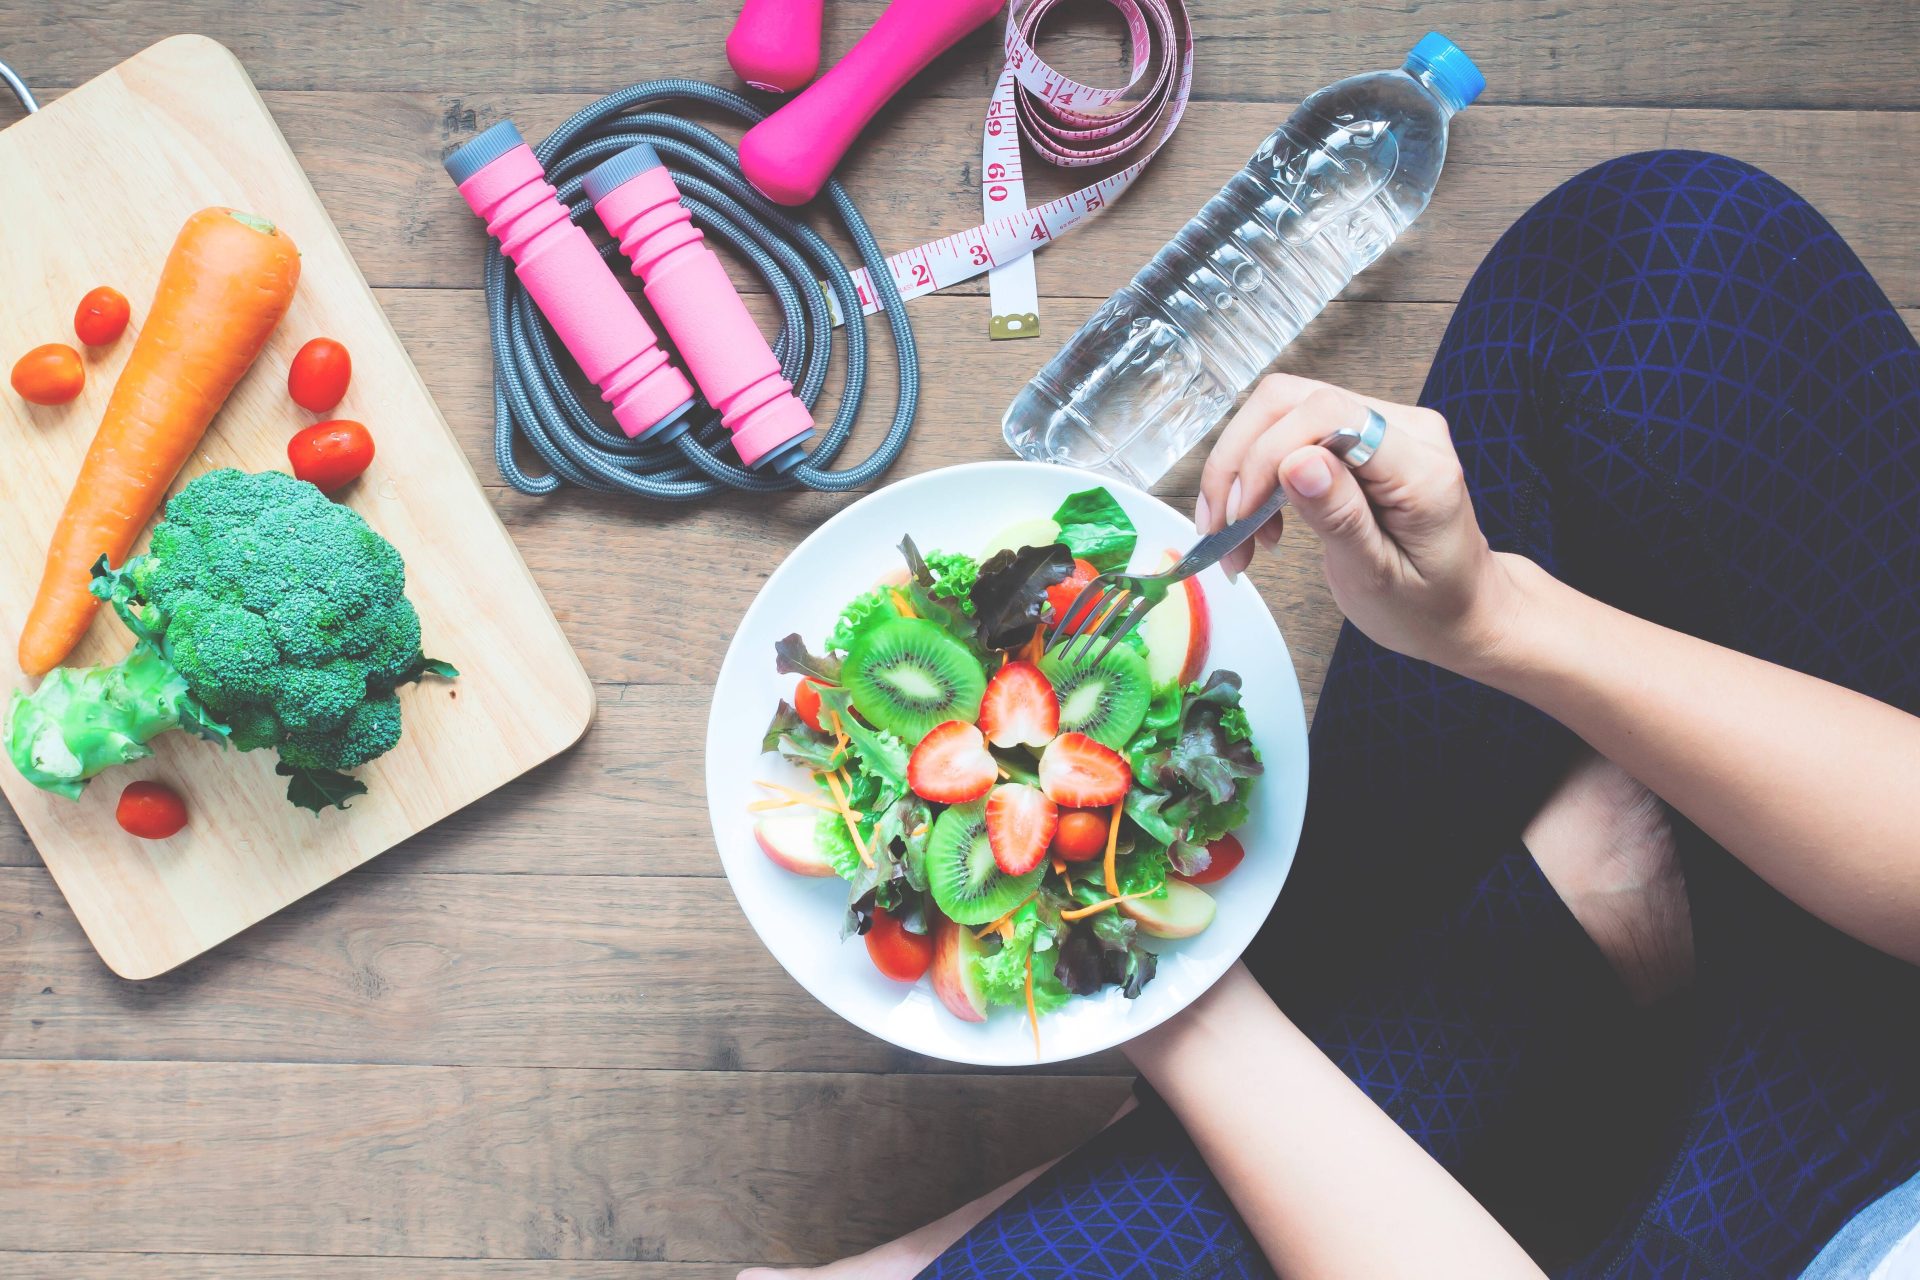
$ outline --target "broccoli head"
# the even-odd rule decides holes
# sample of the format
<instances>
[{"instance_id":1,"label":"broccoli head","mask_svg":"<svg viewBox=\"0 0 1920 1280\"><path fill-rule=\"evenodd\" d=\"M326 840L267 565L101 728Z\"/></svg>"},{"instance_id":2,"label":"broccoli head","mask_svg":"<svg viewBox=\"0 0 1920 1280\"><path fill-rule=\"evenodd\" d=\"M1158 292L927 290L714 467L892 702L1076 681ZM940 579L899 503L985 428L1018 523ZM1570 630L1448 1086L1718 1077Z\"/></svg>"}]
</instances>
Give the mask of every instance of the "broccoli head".
<instances>
[{"instance_id":1,"label":"broccoli head","mask_svg":"<svg viewBox=\"0 0 1920 1280\"><path fill-rule=\"evenodd\" d=\"M396 688L428 674L452 677L452 667L423 657L420 619L404 593L404 565L397 550L354 512L283 472L246 473L229 469L201 475L170 501L145 553L118 570L97 566L93 593L111 602L138 638L134 651L116 667L56 671L31 695L14 694L6 734L10 755L25 776L44 788L77 797L86 780L107 767L151 754L148 740L179 726L244 750L277 749L292 801L317 809L344 801L366 788L342 773L381 756L398 744L402 725Z\"/></svg>"}]
</instances>

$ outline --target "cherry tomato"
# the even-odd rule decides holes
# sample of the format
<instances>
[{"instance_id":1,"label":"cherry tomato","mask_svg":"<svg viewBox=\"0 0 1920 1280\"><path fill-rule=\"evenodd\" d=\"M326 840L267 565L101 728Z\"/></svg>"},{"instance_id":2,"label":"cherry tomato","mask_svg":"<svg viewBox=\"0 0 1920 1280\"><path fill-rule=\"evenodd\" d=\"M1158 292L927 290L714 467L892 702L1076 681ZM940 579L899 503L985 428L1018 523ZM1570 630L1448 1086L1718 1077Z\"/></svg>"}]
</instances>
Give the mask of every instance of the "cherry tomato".
<instances>
[{"instance_id":1,"label":"cherry tomato","mask_svg":"<svg viewBox=\"0 0 1920 1280\"><path fill-rule=\"evenodd\" d=\"M85 369L79 353L69 345L52 343L33 348L12 367L10 382L16 393L31 403L48 406L66 404L78 396L85 386Z\"/></svg>"},{"instance_id":2,"label":"cherry tomato","mask_svg":"<svg viewBox=\"0 0 1920 1280\"><path fill-rule=\"evenodd\" d=\"M344 397L351 377L351 359L348 350L339 342L326 338L314 338L301 347L290 366L288 377L289 393L296 404L312 412L323 413L334 409Z\"/></svg>"},{"instance_id":3,"label":"cherry tomato","mask_svg":"<svg viewBox=\"0 0 1920 1280\"><path fill-rule=\"evenodd\" d=\"M928 969L932 956L932 941L930 935L909 933L898 920L883 910L875 909L873 924L866 935L866 944L871 958L879 971L889 978L903 982L916 982Z\"/></svg>"},{"instance_id":4,"label":"cherry tomato","mask_svg":"<svg viewBox=\"0 0 1920 1280\"><path fill-rule=\"evenodd\" d=\"M373 439L362 423L342 419L317 423L295 434L289 442L288 453L294 476L309 482L330 494L344 487L360 476L372 461L375 451Z\"/></svg>"},{"instance_id":5,"label":"cherry tomato","mask_svg":"<svg viewBox=\"0 0 1920 1280\"><path fill-rule=\"evenodd\" d=\"M795 709L803 721L817 731L824 731L825 727L821 719L822 701L817 687L813 681L802 677L796 688L794 702Z\"/></svg>"},{"instance_id":6,"label":"cherry tomato","mask_svg":"<svg viewBox=\"0 0 1920 1280\"><path fill-rule=\"evenodd\" d=\"M128 785L123 792L116 809L117 820L124 830L143 839L159 840L171 837L184 828L188 820L187 806L180 795L162 782L138 781Z\"/></svg>"},{"instance_id":7,"label":"cherry tomato","mask_svg":"<svg viewBox=\"0 0 1920 1280\"><path fill-rule=\"evenodd\" d=\"M1239 865L1244 857L1244 849L1240 842L1233 834L1229 833L1208 845L1209 865L1203 870L1191 875L1181 875L1175 872L1175 877L1197 885L1209 884L1223 879Z\"/></svg>"},{"instance_id":8,"label":"cherry tomato","mask_svg":"<svg viewBox=\"0 0 1920 1280\"><path fill-rule=\"evenodd\" d=\"M1082 591L1097 575L1097 570L1087 561L1076 558L1073 562L1073 571L1067 579L1047 589L1047 600L1056 619L1065 617ZM1074 615L1075 620L1085 616L1091 607L1091 603Z\"/></svg>"},{"instance_id":9,"label":"cherry tomato","mask_svg":"<svg viewBox=\"0 0 1920 1280\"><path fill-rule=\"evenodd\" d=\"M1089 809L1062 809L1059 814L1050 852L1067 862L1086 862L1104 855L1110 818L1110 811Z\"/></svg>"},{"instance_id":10,"label":"cherry tomato","mask_svg":"<svg viewBox=\"0 0 1920 1280\"><path fill-rule=\"evenodd\" d=\"M127 327L130 316L130 306L125 296L109 286L98 286L82 297L74 318L74 329L81 342L89 346L103 346L115 342Z\"/></svg>"}]
</instances>

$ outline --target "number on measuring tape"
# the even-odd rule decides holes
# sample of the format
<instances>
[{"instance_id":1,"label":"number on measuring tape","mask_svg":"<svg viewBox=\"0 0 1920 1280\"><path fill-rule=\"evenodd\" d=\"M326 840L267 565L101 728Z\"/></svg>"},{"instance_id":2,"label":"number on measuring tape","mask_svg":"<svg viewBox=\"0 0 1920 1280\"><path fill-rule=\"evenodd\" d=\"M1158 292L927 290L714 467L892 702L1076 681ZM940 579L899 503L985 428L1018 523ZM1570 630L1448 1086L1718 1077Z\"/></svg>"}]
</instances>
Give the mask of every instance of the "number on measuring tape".
<instances>
[{"instance_id":1,"label":"number on measuring tape","mask_svg":"<svg viewBox=\"0 0 1920 1280\"><path fill-rule=\"evenodd\" d=\"M1046 15L1071 0L1012 0L1003 40L1006 62L983 116L981 199L985 221L971 229L892 255L886 263L904 302L988 272L994 318L1020 317L1023 324L995 324L996 336L1037 336L1038 296L1032 254L1079 225L1128 189L1178 127L1191 93L1193 38L1185 0L1110 0L1127 24L1130 73L1125 85L1109 88L1086 85L1055 71L1034 50L1031 42ZM1021 152L1023 142L1046 163L1066 169L1126 162L1123 168L1094 183L1030 209L1026 203ZM852 272L863 315L879 311L866 271ZM843 322L834 292L826 290L836 325Z\"/></svg>"}]
</instances>

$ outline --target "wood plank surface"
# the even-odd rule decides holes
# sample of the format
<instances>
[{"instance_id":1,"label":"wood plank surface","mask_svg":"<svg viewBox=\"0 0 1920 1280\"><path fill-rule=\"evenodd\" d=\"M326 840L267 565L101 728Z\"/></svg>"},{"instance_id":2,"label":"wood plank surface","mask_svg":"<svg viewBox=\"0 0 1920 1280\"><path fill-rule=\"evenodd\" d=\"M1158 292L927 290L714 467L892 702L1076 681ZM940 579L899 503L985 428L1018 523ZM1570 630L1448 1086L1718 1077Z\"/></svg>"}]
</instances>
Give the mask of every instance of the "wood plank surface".
<instances>
[{"instance_id":1,"label":"wood plank surface","mask_svg":"<svg viewBox=\"0 0 1920 1280\"><path fill-rule=\"evenodd\" d=\"M80 1253L58 1252L0 1252L0 1280L230 1280L734 1280L742 1263L532 1261L461 1258L362 1257L299 1255L276 1257L253 1254Z\"/></svg>"},{"instance_id":2,"label":"wood plank surface","mask_svg":"<svg viewBox=\"0 0 1920 1280\"><path fill-rule=\"evenodd\" d=\"M658 1261L798 1260L863 1248L1054 1154L1112 1114L1131 1086L1114 1078L670 1073L598 1070L180 1063L0 1062L0 1159L6 1204L34 1210L0 1214L0 1249L296 1254L363 1254Z\"/></svg>"},{"instance_id":3,"label":"wood plank surface","mask_svg":"<svg viewBox=\"0 0 1920 1280\"><path fill-rule=\"evenodd\" d=\"M166 34L205 29L238 51L595 682L600 717L580 746L162 980L127 985L99 966L8 808L0 806L0 1124L0 1277L259 1280L413 1278L718 1280L753 1262L823 1262L918 1224L1094 1129L1125 1090L1118 1056L1004 1075L958 1071L890 1049L812 1003L754 941L717 872L696 752L724 637L780 557L851 496L716 501L691 511L578 494L531 500L506 489L495 473L479 255L485 236L438 168L444 151L504 115L537 136L600 94L653 74L731 80L719 54L732 0L397 0L393 3L181 0L0 0L0 53L51 99ZM1920 333L1920 193L1897 158L1920 154L1920 7L1902 0L1706 0L1686 8L1640 0L1572 8L1542 0L1371 0L1359 6L1278 9L1256 0L1197 3L1196 103L1176 140L1123 202L1038 260L1046 335L1037 342L986 343L980 282L911 304L925 375L923 408L909 450L889 478L1002 454L998 416L1022 381L1232 172L1305 89L1393 62L1429 27L1454 35L1488 71L1488 94L1459 120L1440 194L1413 232L1307 331L1282 366L1412 400L1460 290L1500 231L1555 184L1608 156L1666 145L1725 151L1777 173L1830 216ZM997 61L990 29L937 62L856 147L842 176L889 251L972 222L980 116ZM1311 704L1338 626L1309 538L1292 537L1253 574L1280 619ZM1043 48L1068 70L1096 80L1118 64L1118 26L1093 4L1054 25ZM871 406L847 458L871 448L891 407L894 374L878 327ZM846 49L882 0L837 0L827 8L827 57ZM1197 457L1161 486L1170 502L1191 502ZM1037 197L1073 185L1045 170L1029 177ZM749 306L767 322L767 300L749 280Z\"/></svg>"},{"instance_id":4,"label":"wood plank surface","mask_svg":"<svg viewBox=\"0 0 1920 1280\"><path fill-rule=\"evenodd\" d=\"M1476 105L1457 117L1439 192L1413 229L1344 292L1347 299L1453 302L1491 244L1526 208L1561 182L1610 157L1667 146L1729 153L1774 173L1812 200L1854 245L1900 305L1920 304L1920 194L1896 164L1860 164L1861 155L1920 155L1920 113L1878 111L1741 111ZM274 92L264 95L371 283L380 286L470 287L478 281L485 233L439 168L440 157L487 124L511 116L529 137L543 136L596 95L497 90L485 98L437 93ZM1051 245L1036 260L1042 295L1105 298L1135 272L1247 158L1292 106L1231 100L1195 104L1171 143L1129 192L1087 226ZM887 114L865 135L842 177L885 251L898 251L978 223L978 103L920 101ZM1086 177L1035 165L1027 180L1034 200L1078 186ZM1050 307L1041 318L1052 339L994 344L1035 351L1056 346L1071 329L1050 321ZM985 292L979 280L942 295ZM737 137L738 128L706 117L719 132Z\"/></svg>"},{"instance_id":5,"label":"wood plank surface","mask_svg":"<svg viewBox=\"0 0 1920 1280\"><path fill-rule=\"evenodd\" d=\"M0 872L0 1058L439 1064L730 1071L953 1072L847 1026L801 989L762 948L732 899L709 846L703 875L419 874L350 877L323 889L198 961L144 984L130 986L105 973L38 870ZM1062 1067L1067 1074L1128 1074L1117 1054ZM704 831L681 837L688 849L711 843ZM849 946L849 963L866 962L857 941Z\"/></svg>"},{"instance_id":6,"label":"wood plank surface","mask_svg":"<svg viewBox=\"0 0 1920 1280\"><path fill-rule=\"evenodd\" d=\"M1197 48L1194 92L1204 98L1276 102L1358 71L1396 65L1416 38L1435 27L1456 39L1484 68L1491 102L1885 108L1920 106L1911 59L1920 42L1920 14L1903 0L1808 5L1791 0L1700 0L1685 6L1651 2L1569 5L1543 0L1365 0L1360 4L1275 6L1266 0L1201 0L1191 4ZM270 88L435 89L494 94L516 89L583 89L602 93L641 79L683 75L733 85L721 48L738 6L706 0L572 0L396 0L373 7L272 0L219 8L194 0L68 0L52 15L30 0L3 0L0 27L9 36L9 60L36 83L63 88L171 33L200 29L226 40ZM998 24L989 24L936 62L915 88L915 97L961 97L983 104L997 66ZM1040 51L1064 69L1084 77L1111 76L1119 65L1117 25L1103 16L1064 18ZM824 60L836 59L876 18L883 0L839 0L827 7Z\"/></svg>"}]
</instances>

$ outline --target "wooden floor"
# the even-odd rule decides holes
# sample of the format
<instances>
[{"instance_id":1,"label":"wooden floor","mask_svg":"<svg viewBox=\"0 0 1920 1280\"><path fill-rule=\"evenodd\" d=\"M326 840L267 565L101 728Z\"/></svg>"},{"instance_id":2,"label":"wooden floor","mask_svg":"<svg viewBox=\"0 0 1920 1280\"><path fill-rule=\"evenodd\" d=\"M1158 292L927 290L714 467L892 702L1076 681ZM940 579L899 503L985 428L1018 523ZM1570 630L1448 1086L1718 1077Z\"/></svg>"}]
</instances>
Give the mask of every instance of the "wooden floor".
<instances>
[{"instance_id":1,"label":"wooden floor","mask_svg":"<svg viewBox=\"0 0 1920 1280\"><path fill-rule=\"evenodd\" d=\"M1128 1088L1117 1056L1006 1076L955 1070L892 1050L821 1010L759 947L722 881L703 812L698 746L721 648L761 581L793 543L848 499L722 500L685 512L579 495L529 500L498 485L490 448L489 362L478 283L481 234L436 163L448 146L507 114L535 137L599 93L668 73L730 83L721 50L730 4L458 0L376 3L0 0L0 54L50 98L157 39L191 29L223 39L251 70L599 685L599 721L576 751L179 971L137 986L113 978L94 956L11 814L0 810L0 1277L719 1277L745 1262L813 1262L857 1250L943 1211L1088 1134ZM1353 71L1389 66L1430 26L1454 36L1487 72L1486 97L1460 119L1438 198L1411 235L1311 328L1285 365L1396 398L1413 398L1460 287L1500 230L1553 184L1610 155L1666 145L1727 151L1771 169L1820 204L1920 328L1920 9L1909 0L1549 3L1544 0L1369 0L1335 6L1196 0L1196 102L1173 145L1115 210L1040 258L1044 339L990 345L978 287L913 303L927 387L914 438L895 476L1002 454L999 412L1054 347L1234 170L1301 92ZM844 176L886 247L902 248L975 221L978 120L999 58L989 32L939 62L856 151ZM1254 571L1286 630L1303 685L1317 687L1337 625L1309 545L1292 538L1282 559ZM1118 26L1096 18L1046 46L1066 69L1092 75L1116 63ZM828 52L843 51L880 9L879 0L833 0ZM855 451L870 445L892 404L885 377ZM1192 461L1162 485L1173 502L1192 500Z\"/></svg>"}]
</instances>

